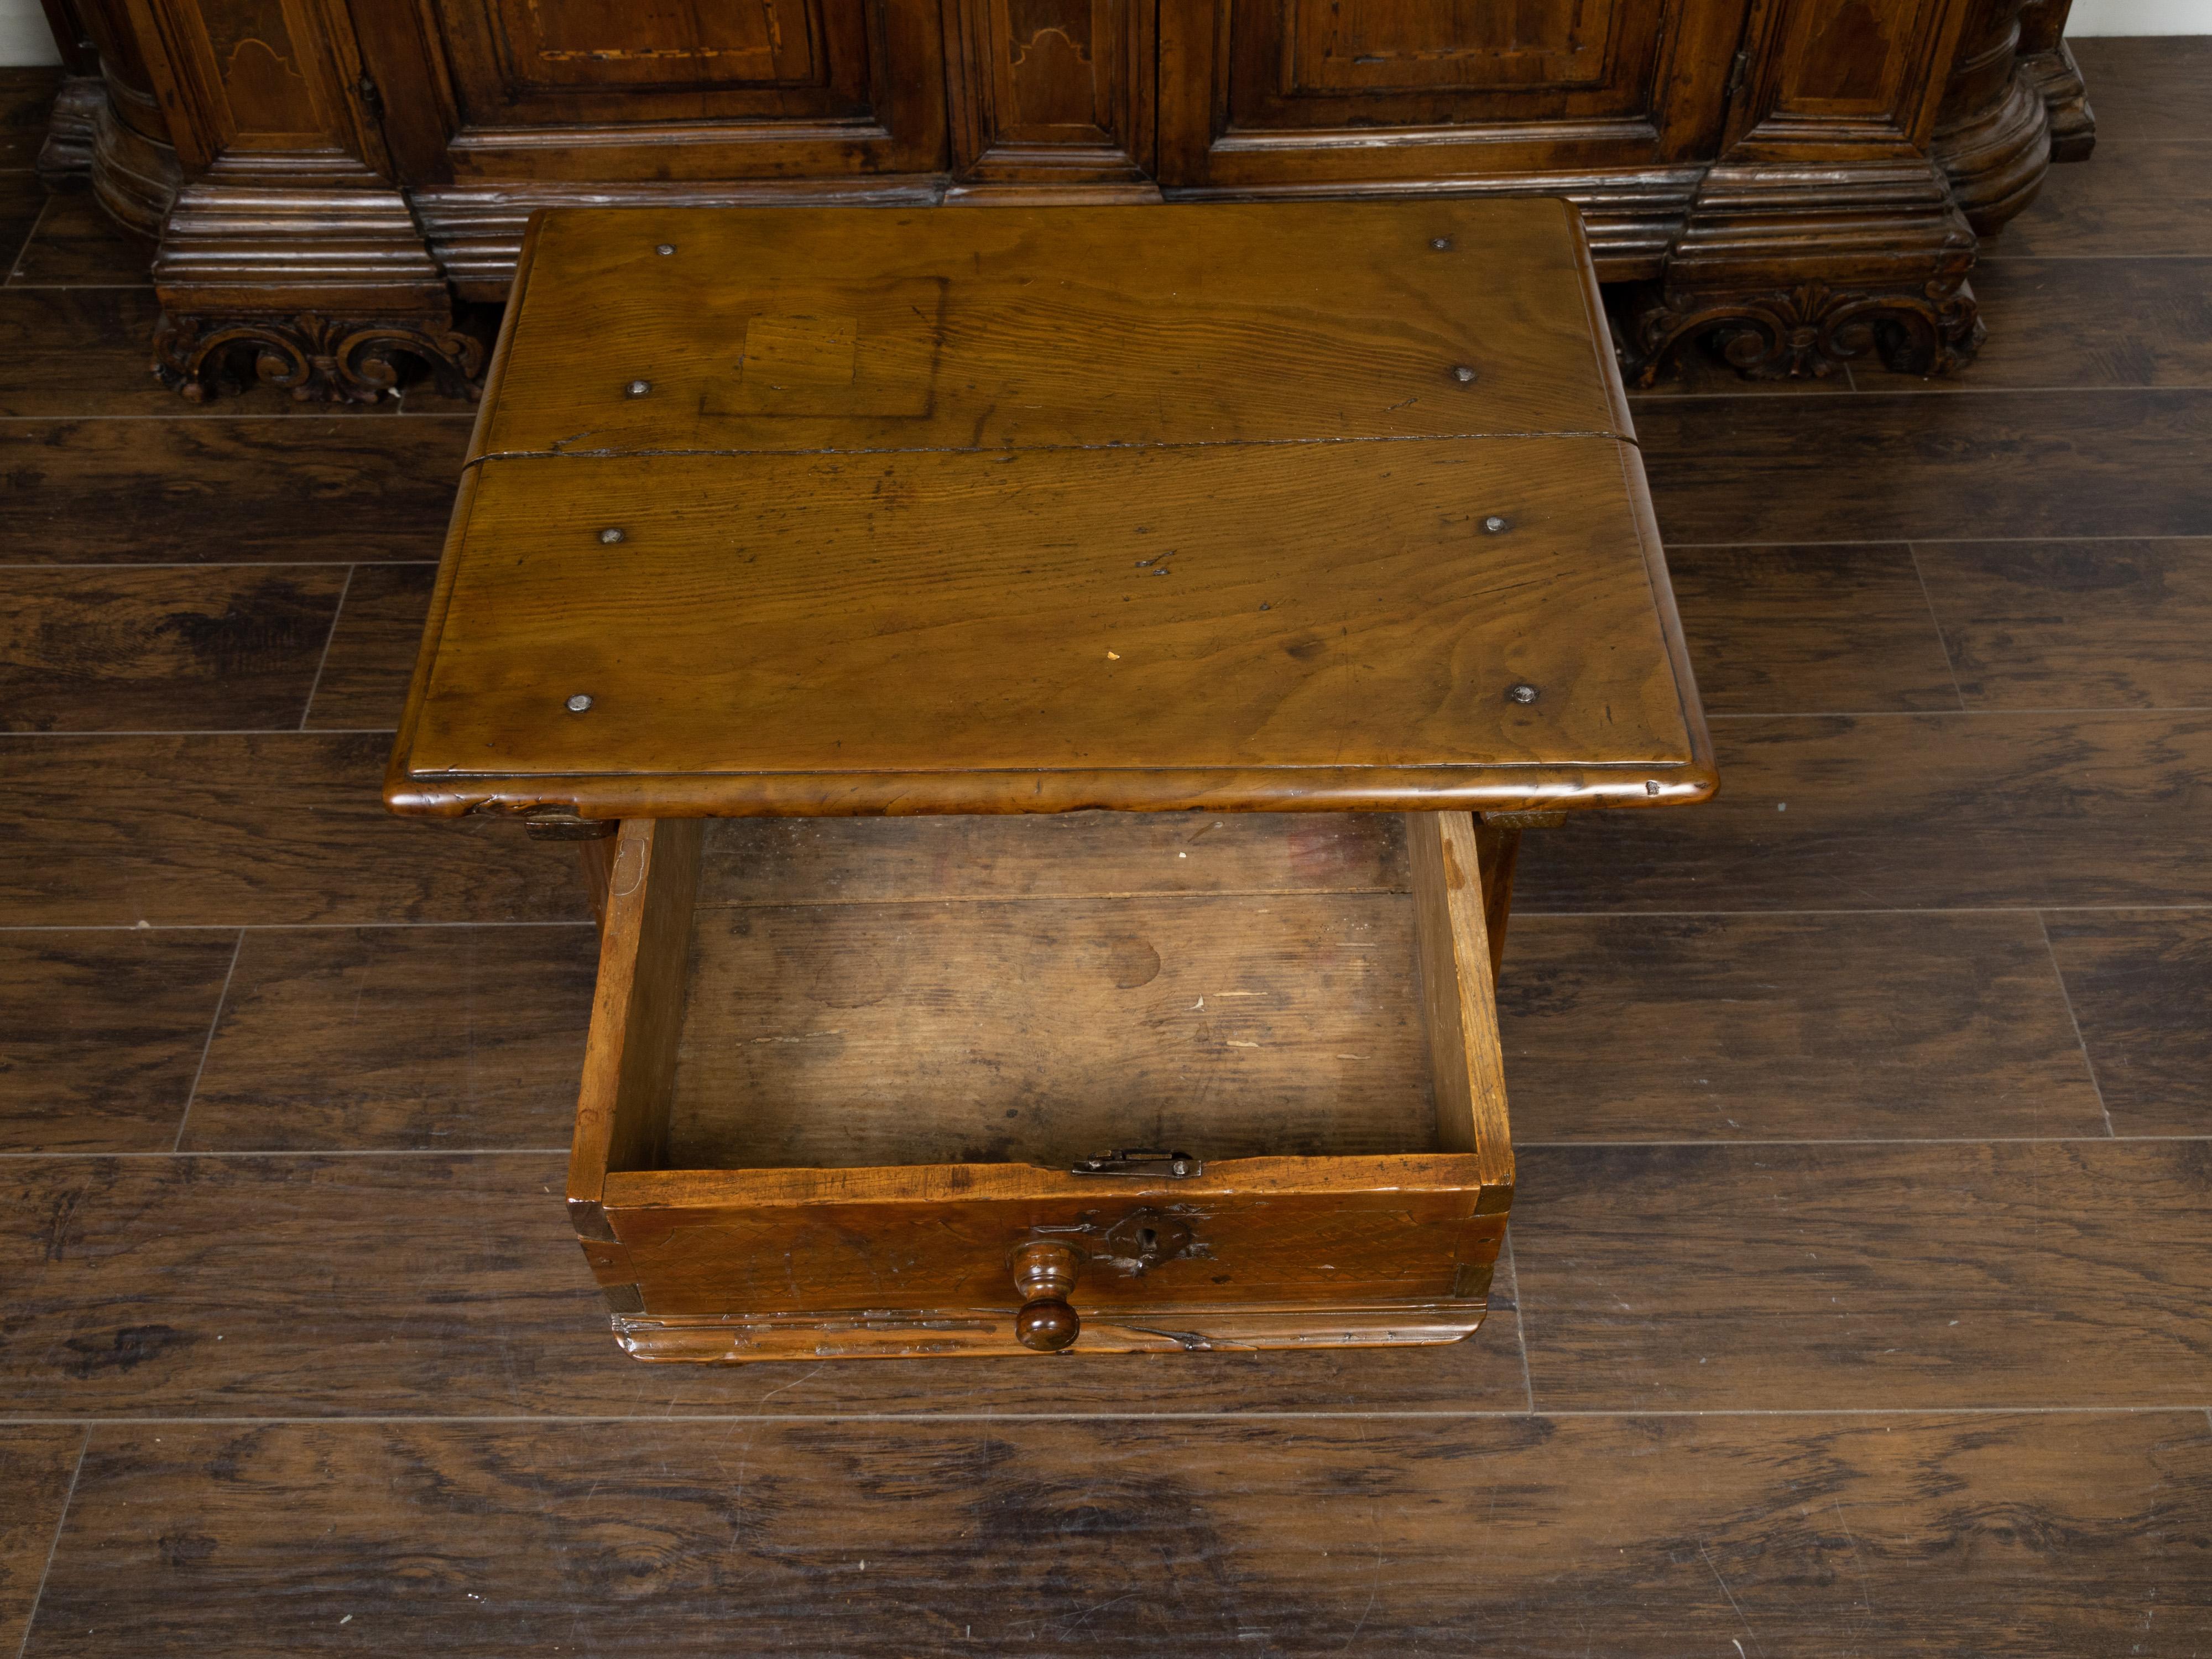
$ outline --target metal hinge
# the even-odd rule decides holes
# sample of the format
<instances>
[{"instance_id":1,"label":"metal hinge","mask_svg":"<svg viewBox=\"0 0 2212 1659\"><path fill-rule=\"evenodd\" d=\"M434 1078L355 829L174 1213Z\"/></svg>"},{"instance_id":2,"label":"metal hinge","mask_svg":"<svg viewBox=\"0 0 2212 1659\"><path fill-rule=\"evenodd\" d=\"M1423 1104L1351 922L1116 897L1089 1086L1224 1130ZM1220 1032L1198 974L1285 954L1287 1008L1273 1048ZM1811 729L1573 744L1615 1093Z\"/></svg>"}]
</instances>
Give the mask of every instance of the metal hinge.
<instances>
[{"instance_id":1,"label":"metal hinge","mask_svg":"<svg viewBox=\"0 0 2212 1659\"><path fill-rule=\"evenodd\" d=\"M1122 1150L1085 1159L1072 1167L1073 1174L1088 1176L1162 1176L1176 1180L1200 1175L1203 1165L1188 1153L1149 1149Z\"/></svg>"},{"instance_id":2,"label":"metal hinge","mask_svg":"<svg viewBox=\"0 0 2212 1659\"><path fill-rule=\"evenodd\" d=\"M1748 50L1741 51L1735 56L1724 91L1724 98L1732 100L1741 89L1750 64L1751 53Z\"/></svg>"},{"instance_id":3,"label":"metal hinge","mask_svg":"<svg viewBox=\"0 0 2212 1659\"><path fill-rule=\"evenodd\" d=\"M380 88L371 76L365 73L357 80L356 89L364 107L373 119L381 122L385 116L385 108Z\"/></svg>"}]
</instances>

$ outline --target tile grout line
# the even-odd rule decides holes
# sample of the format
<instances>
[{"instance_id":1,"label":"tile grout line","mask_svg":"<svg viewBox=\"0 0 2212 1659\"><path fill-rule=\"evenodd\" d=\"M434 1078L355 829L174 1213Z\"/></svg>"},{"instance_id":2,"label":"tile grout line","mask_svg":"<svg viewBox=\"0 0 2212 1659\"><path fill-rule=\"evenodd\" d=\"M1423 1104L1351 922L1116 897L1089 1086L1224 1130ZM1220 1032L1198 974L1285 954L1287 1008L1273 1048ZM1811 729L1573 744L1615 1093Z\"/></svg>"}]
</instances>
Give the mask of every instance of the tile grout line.
<instances>
[{"instance_id":1,"label":"tile grout line","mask_svg":"<svg viewBox=\"0 0 2212 1659\"><path fill-rule=\"evenodd\" d=\"M2088 1076L2099 1103L2108 1139L2118 1139L2103 1091L2097 1069L2087 1045L2063 967L2057 957L2043 913L2037 911L2039 928Z\"/></svg>"},{"instance_id":2,"label":"tile grout line","mask_svg":"<svg viewBox=\"0 0 2212 1659\"><path fill-rule=\"evenodd\" d=\"M91 1440L99 1424L87 1419L78 1457L74 1465L41 1575L27 1611L25 1630L19 1647L17 1659L27 1653L35 1620L66 1523Z\"/></svg>"},{"instance_id":3,"label":"tile grout line","mask_svg":"<svg viewBox=\"0 0 2212 1659\"><path fill-rule=\"evenodd\" d=\"M1527 1415L1536 1416L1533 1389L1532 1371L1528 1352L1526 1323L1527 1309L1525 1295L1518 1271L1517 1256L1514 1252L1510 1219L1503 1242L1514 1283L1516 1340L1519 1350L1527 1403Z\"/></svg>"},{"instance_id":4,"label":"tile grout line","mask_svg":"<svg viewBox=\"0 0 2212 1659\"><path fill-rule=\"evenodd\" d=\"M1534 922L1592 919L1619 921L1720 918L1771 920L1818 917L1852 919L1893 916L2033 916L2043 914L2104 915L2136 913L2192 915L2212 912L2212 902L2166 904L2134 902L2102 905L2020 903L1966 907L1944 905L1822 908L1590 910L1528 908L1516 911L1516 920ZM580 928L596 926L586 918L531 921L435 921L374 920L249 923L74 923L0 924L0 935L100 932L294 932L419 928ZM740 902L709 907L726 909L818 908L838 905L934 903L960 902L1012 903L1057 902L1064 899L1288 896L1389 896L1406 894L1404 887L1320 889L1231 889L1187 893L1133 890L1121 892L1041 895L1030 899L985 897L966 902L965 896L933 894L908 898Z\"/></svg>"},{"instance_id":5,"label":"tile grout line","mask_svg":"<svg viewBox=\"0 0 2212 1659\"><path fill-rule=\"evenodd\" d=\"M169 1155L175 1156L182 1152L182 1144L189 1118L228 998L228 993L242 950L246 929L238 929L233 953L211 1017L208 1031Z\"/></svg>"},{"instance_id":6,"label":"tile grout line","mask_svg":"<svg viewBox=\"0 0 2212 1659\"><path fill-rule=\"evenodd\" d=\"M252 561L93 562L0 562L0 571L84 570L100 571L193 570L206 571L277 571L295 568L321 569L344 567L351 568L365 563L373 568L435 568L438 560L396 560Z\"/></svg>"},{"instance_id":7,"label":"tile grout line","mask_svg":"<svg viewBox=\"0 0 2212 1659\"><path fill-rule=\"evenodd\" d=\"M425 1425L559 1427L623 1425L880 1423L922 1426L944 1423L1107 1423L1129 1421L1246 1422L1384 1419L1522 1421L1531 1414L1516 1407L1401 1409L1036 1412L830 1411L810 1413L728 1412L538 1414L376 1413L251 1416L75 1418L32 1415L0 1418L0 1426L173 1427L295 1426L309 1428ZM1972 1406L1936 1404L1875 1407L1693 1408L1559 1408L1534 1413L1541 1419L1878 1419L1888 1417L2130 1416L2212 1413L2212 1406L2183 1400L2148 1404Z\"/></svg>"},{"instance_id":8,"label":"tile grout line","mask_svg":"<svg viewBox=\"0 0 2212 1659\"><path fill-rule=\"evenodd\" d=\"M1915 544L2008 545L2027 543L2122 543L2142 541L2194 541L2212 544L2212 532L2100 535L2085 533L2030 534L1992 537L1898 536L1872 535L1835 540L1774 537L1753 540L1708 542L1668 538L1667 545L1685 550L1741 550L1911 545Z\"/></svg>"},{"instance_id":9,"label":"tile grout line","mask_svg":"<svg viewBox=\"0 0 2212 1659\"><path fill-rule=\"evenodd\" d=\"M313 678L311 682L296 730L303 732L307 730L313 704L343 616L343 607L349 594L351 581L358 566L349 564L333 611L331 621Z\"/></svg>"},{"instance_id":10,"label":"tile grout line","mask_svg":"<svg viewBox=\"0 0 2212 1659\"><path fill-rule=\"evenodd\" d=\"M1966 704L1944 629L1936 609L1915 547L1908 541L1905 548L1921 591L1931 624L1935 629L1940 650L1946 658L1947 672L1953 685L1960 713L1972 713Z\"/></svg>"},{"instance_id":11,"label":"tile grout line","mask_svg":"<svg viewBox=\"0 0 2212 1659\"><path fill-rule=\"evenodd\" d=\"M0 279L0 285L12 284L12 280L27 253L55 198L55 192L49 191L40 202L39 211L34 216L21 243L9 262L5 279Z\"/></svg>"},{"instance_id":12,"label":"tile grout line","mask_svg":"<svg viewBox=\"0 0 2212 1659\"><path fill-rule=\"evenodd\" d=\"M2203 1134L2106 1134L1917 1137L1887 1136L1659 1139L1521 1140L1518 1150L1562 1151L1647 1149L1829 1148L2106 1145L2155 1146L2212 1143L2212 1131ZM434 1159L566 1157L572 1149L566 1144L534 1146L262 1147L156 1151L105 1149L0 1152L0 1164L43 1162L205 1159ZM1522 1306L1516 1265L1516 1310Z\"/></svg>"}]
</instances>

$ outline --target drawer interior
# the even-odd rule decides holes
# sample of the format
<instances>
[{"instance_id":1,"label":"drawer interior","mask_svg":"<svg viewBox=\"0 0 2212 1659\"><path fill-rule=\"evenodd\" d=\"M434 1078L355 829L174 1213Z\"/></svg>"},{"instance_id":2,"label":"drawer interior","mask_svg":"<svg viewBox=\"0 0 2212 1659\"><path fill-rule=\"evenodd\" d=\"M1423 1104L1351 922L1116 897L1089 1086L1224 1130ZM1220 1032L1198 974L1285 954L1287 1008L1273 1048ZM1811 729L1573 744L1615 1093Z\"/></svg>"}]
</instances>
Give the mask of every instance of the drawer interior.
<instances>
[{"instance_id":1,"label":"drawer interior","mask_svg":"<svg viewBox=\"0 0 2212 1659\"><path fill-rule=\"evenodd\" d=\"M1383 1156L1437 1150L1438 1133L1403 823L1395 815L1098 814L1034 817L718 821L704 825L669 1097L666 1166L704 1170L1027 1164L1065 1170L1086 1157L1136 1146L1185 1151L1202 1159Z\"/></svg>"},{"instance_id":2,"label":"drawer interior","mask_svg":"<svg viewBox=\"0 0 2212 1659\"><path fill-rule=\"evenodd\" d=\"M1399 816L1127 814L811 820L628 820L611 845L599 974L571 1158L568 1197L581 1237L607 1240L611 1209L739 1211L783 1205L966 1202L987 1187L1008 1201L1072 1203L1097 1188L1079 1162L1138 1147L1189 1154L1223 1192L1474 1191L1503 1209L1513 1177L1492 988L1516 836L1451 811Z\"/></svg>"}]
</instances>

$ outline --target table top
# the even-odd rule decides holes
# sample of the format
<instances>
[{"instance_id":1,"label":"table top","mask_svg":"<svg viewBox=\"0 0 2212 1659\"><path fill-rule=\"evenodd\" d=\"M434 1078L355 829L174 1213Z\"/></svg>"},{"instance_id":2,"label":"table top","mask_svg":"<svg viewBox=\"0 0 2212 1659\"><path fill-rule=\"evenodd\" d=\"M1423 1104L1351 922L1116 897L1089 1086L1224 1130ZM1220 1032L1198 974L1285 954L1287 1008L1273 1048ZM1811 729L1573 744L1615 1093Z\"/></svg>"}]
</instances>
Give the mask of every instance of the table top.
<instances>
[{"instance_id":1,"label":"table top","mask_svg":"<svg viewBox=\"0 0 2212 1659\"><path fill-rule=\"evenodd\" d=\"M570 809L586 817L1178 809L1533 810L1698 799L1714 787L1711 759L1578 221L1558 201L1406 201L1097 208L558 210L534 221L468 463L386 792L398 811Z\"/></svg>"}]
</instances>

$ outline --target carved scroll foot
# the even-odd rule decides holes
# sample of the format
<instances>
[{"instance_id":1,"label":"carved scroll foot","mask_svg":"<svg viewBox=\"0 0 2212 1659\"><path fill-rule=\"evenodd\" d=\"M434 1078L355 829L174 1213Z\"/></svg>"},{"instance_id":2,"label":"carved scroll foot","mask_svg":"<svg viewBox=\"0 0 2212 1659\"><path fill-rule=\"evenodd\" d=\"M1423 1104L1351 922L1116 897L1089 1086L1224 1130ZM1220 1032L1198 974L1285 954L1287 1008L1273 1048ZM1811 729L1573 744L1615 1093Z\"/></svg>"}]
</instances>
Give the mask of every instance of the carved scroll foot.
<instances>
[{"instance_id":1,"label":"carved scroll foot","mask_svg":"<svg viewBox=\"0 0 2212 1659\"><path fill-rule=\"evenodd\" d=\"M1655 284L1633 300L1620 344L1625 374L1638 386L1650 386L1675 349L1686 341L1706 339L1724 360L1750 378L1826 377L1844 363L1875 350L1891 370L1924 377L1952 374L1971 362L1985 334L1972 291L1960 277L1938 277L1917 290L1862 290L1812 283L1767 292L1669 292Z\"/></svg>"},{"instance_id":2,"label":"carved scroll foot","mask_svg":"<svg viewBox=\"0 0 2212 1659\"><path fill-rule=\"evenodd\" d=\"M245 385L238 366L250 356L253 374L262 383L289 391L299 401L373 402L398 387L400 356L412 356L426 364L441 392L473 400L480 397L486 349L482 339L443 320L398 319L348 319L305 313L289 319L213 319L165 313L155 328L153 371L193 403Z\"/></svg>"}]
</instances>

